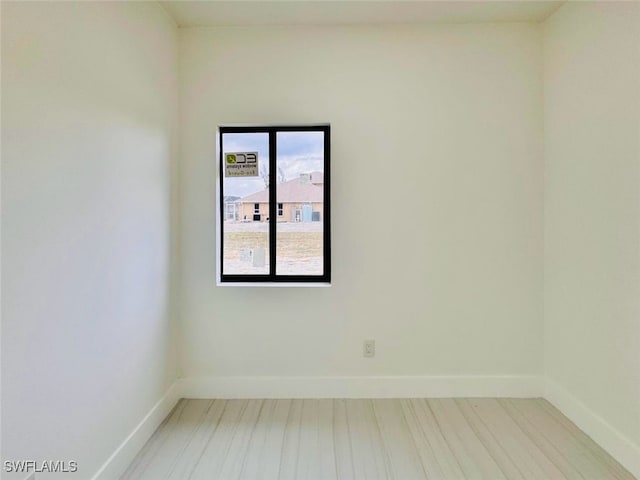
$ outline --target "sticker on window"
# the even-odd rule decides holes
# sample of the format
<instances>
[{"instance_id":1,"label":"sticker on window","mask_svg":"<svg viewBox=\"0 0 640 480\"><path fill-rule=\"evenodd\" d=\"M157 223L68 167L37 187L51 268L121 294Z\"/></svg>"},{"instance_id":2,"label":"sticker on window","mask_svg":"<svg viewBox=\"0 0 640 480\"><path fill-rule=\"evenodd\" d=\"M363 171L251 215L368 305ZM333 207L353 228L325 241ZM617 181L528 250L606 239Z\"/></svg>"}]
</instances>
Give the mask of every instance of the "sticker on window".
<instances>
[{"instance_id":1,"label":"sticker on window","mask_svg":"<svg viewBox=\"0 0 640 480\"><path fill-rule=\"evenodd\" d=\"M255 177L259 176L258 161L258 152L234 152L225 154L225 177Z\"/></svg>"}]
</instances>

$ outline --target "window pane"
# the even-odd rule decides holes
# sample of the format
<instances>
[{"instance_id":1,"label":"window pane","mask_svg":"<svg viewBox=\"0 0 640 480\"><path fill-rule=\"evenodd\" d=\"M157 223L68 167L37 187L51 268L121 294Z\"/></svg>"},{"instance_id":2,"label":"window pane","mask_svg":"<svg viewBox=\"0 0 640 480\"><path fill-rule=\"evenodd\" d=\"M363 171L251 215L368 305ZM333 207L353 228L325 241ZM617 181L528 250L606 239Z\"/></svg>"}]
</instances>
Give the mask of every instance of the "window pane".
<instances>
[{"instance_id":1,"label":"window pane","mask_svg":"<svg viewBox=\"0 0 640 480\"><path fill-rule=\"evenodd\" d=\"M278 210L282 206L282 215L277 215L276 275L323 275L324 168L324 132L277 132L277 194Z\"/></svg>"},{"instance_id":2,"label":"window pane","mask_svg":"<svg viewBox=\"0 0 640 480\"><path fill-rule=\"evenodd\" d=\"M222 135L223 171L223 197L224 207L223 230L223 263L222 270L224 275L243 274L269 274L269 198L268 183L269 161L269 141L267 133L226 133ZM238 177L227 176L225 165L227 153L258 152L257 165L258 176Z\"/></svg>"}]
</instances>

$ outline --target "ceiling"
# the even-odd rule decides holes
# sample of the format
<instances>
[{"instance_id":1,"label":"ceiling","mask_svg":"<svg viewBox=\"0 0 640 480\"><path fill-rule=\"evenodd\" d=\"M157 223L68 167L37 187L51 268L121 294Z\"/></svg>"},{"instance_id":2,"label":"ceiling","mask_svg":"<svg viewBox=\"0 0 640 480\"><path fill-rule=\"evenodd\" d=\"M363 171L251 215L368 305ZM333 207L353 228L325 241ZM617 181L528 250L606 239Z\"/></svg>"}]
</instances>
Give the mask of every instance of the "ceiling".
<instances>
[{"instance_id":1,"label":"ceiling","mask_svg":"<svg viewBox=\"0 0 640 480\"><path fill-rule=\"evenodd\" d=\"M223 0L201 1L185 0L181 1L159 1L180 27L212 26L263 25L316 25L339 24L398 24L441 23L510 22L539 22L545 19L564 3L563 1L533 1L523 0L501 1L425 1L387 0L377 1L355 0L342 1L324 0L297 0L279 1Z\"/></svg>"}]
</instances>

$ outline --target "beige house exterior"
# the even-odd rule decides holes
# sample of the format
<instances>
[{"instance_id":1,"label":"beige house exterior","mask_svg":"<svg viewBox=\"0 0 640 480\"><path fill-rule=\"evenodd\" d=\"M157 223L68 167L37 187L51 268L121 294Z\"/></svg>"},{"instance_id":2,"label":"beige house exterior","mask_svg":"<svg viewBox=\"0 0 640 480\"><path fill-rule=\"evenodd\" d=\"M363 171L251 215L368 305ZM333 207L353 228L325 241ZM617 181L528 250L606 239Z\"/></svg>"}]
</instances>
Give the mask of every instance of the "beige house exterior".
<instances>
[{"instance_id":1,"label":"beige house exterior","mask_svg":"<svg viewBox=\"0 0 640 480\"><path fill-rule=\"evenodd\" d=\"M314 172L306 174L302 174L297 178L277 185L277 222L318 222L324 219L324 181L322 172ZM236 201L225 204L225 210L228 214L224 216L226 221L255 222L264 222L269 220L269 190L265 190L251 194Z\"/></svg>"}]
</instances>

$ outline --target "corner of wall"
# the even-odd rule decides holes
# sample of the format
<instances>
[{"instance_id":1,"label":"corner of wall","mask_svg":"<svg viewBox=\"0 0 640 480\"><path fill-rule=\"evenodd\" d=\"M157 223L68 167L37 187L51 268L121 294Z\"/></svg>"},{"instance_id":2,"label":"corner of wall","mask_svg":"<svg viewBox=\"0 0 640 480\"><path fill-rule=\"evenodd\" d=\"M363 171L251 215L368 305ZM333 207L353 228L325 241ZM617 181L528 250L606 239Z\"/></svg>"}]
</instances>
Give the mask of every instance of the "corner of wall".
<instances>
[{"instance_id":1,"label":"corner of wall","mask_svg":"<svg viewBox=\"0 0 640 480\"><path fill-rule=\"evenodd\" d=\"M155 431L162 423L176 405L182 396L180 382L176 380L163 396L152 408L110 456L93 476L91 480L112 480L119 479Z\"/></svg>"},{"instance_id":2,"label":"corner of wall","mask_svg":"<svg viewBox=\"0 0 640 480\"><path fill-rule=\"evenodd\" d=\"M578 427L582 430L636 477L640 479L640 447L627 437L612 426L605 420L565 389L551 379L546 378L544 387L545 393L545 398L557 408Z\"/></svg>"}]
</instances>

